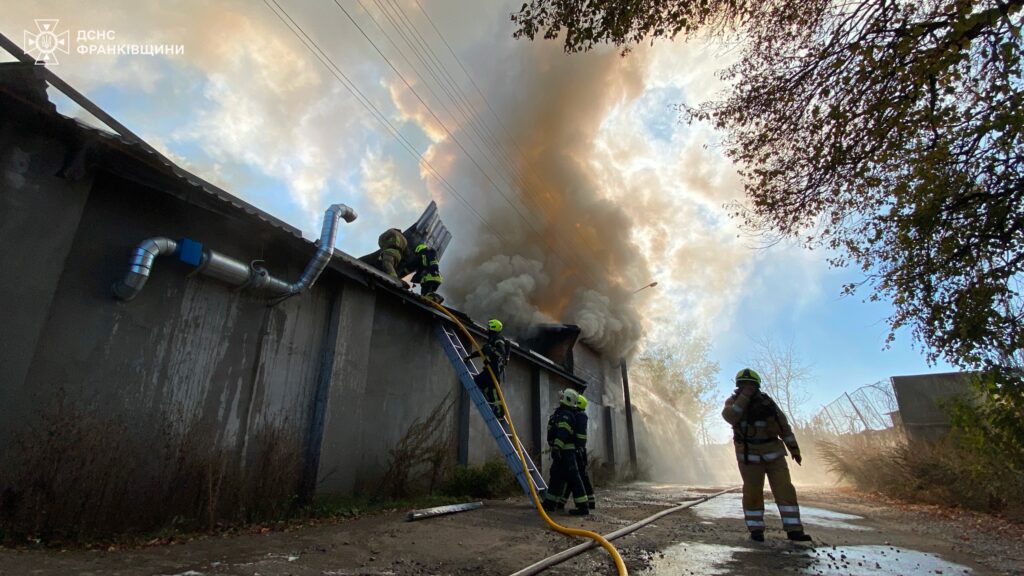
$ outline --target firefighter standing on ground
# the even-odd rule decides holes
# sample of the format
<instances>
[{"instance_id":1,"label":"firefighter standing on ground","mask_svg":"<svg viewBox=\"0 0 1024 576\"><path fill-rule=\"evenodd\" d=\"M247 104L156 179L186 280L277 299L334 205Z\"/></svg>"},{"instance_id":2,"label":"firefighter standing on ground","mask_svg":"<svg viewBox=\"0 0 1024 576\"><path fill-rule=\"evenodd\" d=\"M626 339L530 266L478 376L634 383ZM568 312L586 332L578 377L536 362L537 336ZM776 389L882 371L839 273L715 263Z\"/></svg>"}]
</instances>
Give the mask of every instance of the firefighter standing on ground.
<instances>
[{"instance_id":1,"label":"firefighter standing on ground","mask_svg":"<svg viewBox=\"0 0 1024 576\"><path fill-rule=\"evenodd\" d=\"M421 287L421 296L439 303L443 302L443 298L435 292L444 280L439 270L439 259L436 250L424 243L420 243L414 250L415 254L413 265L414 275L412 279L412 283L419 283Z\"/></svg>"},{"instance_id":2,"label":"firefighter standing on ground","mask_svg":"<svg viewBox=\"0 0 1024 576\"><path fill-rule=\"evenodd\" d=\"M588 457L586 445L587 441L588 419L586 412L588 402L583 395L579 393L574 423L574 430L576 449L577 468L587 497L588 509L596 509L596 500L588 471ZM562 494L564 500L569 494L568 484Z\"/></svg>"},{"instance_id":3,"label":"firefighter standing on ground","mask_svg":"<svg viewBox=\"0 0 1024 576\"><path fill-rule=\"evenodd\" d=\"M588 498L577 467L576 433L575 423L579 396L573 389L564 389L560 396L560 404L549 418L547 432L547 442L551 450L552 462L549 485L544 497L543 507L548 511L553 511L562 507L567 499L563 495L567 485L576 507L569 512L573 515L589 515Z\"/></svg>"},{"instance_id":4,"label":"firefighter standing on ground","mask_svg":"<svg viewBox=\"0 0 1024 576\"><path fill-rule=\"evenodd\" d=\"M496 417L501 418L504 414L495 386L487 367L489 366L498 380L502 380L505 367L508 361L510 350L510 346L507 340L501 336L503 325L498 319L489 319L488 324L487 339L480 350L476 351L464 358L465 363L481 355L482 350L485 366L474 378L475 384L480 388Z\"/></svg>"},{"instance_id":5,"label":"firefighter standing on ground","mask_svg":"<svg viewBox=\"0 0 1024 576\"><path fill-rule=\"evenodd\" d=\"M752 540L764 541L764 480L766 475L781 516L783 527L791 541L808 541L812 539L803 531L796 494L785 458L787 448L796 463L801 465L802 459L796 439L785 415L772 399L760 391L760 376L753 370L745 368L736 375L737 390L726 400L722 416L732 427L740 473L743 480L743 506L745 520Z\"/></svg>"}]
</instances>

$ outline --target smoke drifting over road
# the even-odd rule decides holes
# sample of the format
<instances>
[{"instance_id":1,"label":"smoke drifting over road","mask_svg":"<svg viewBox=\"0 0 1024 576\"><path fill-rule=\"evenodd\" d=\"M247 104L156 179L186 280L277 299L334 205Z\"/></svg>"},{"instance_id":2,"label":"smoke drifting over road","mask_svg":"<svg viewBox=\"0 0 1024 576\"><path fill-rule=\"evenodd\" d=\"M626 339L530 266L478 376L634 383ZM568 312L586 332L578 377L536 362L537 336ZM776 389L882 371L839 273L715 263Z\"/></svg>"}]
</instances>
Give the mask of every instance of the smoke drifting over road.
<instances>
[{"instance_id":1,"label":"smoke drifting over road","mask_svg":"<svg viewBox=\"0 0 1024 576\"><path fill-rule=\"evenodd\" d=\"M566 57L551 44L538 44L517 52L524 60L514 69L518 98L507 100L501 113L510 126L501 145L512 152L515 172L524 176L503 190L516 206L502 197L477 169L446 140L433 149L435 158L449 158L450 174L478 190L479 211L493 227L479 229L480 241L458 254L457 271L446 288L454 303L476 317L499 316L515 332L523 333L531 323L556 321L580 325L583 340L612 358L630 354L642 333L641 318L630 300L633 290L649 278L648 262L631 236L633 221L607 191L592 161L602 120L612 108L636 97L643 91L644 61L638 56L624 60L613 52Z\"/></svg>"}]
</instances>

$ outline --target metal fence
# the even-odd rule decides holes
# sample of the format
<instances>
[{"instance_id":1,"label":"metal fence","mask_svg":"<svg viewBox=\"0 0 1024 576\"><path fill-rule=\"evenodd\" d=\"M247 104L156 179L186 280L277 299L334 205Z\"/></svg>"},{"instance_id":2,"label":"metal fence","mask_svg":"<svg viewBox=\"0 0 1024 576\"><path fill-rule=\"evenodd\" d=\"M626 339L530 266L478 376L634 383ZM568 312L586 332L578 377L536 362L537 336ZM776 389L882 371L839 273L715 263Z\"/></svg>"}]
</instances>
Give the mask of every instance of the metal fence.
<instances>
[{"instance_id":1,"label":"metal fence","mask_svg":"<svg viewBox=\"0 0 1024 576\"><path fill-rule=\"evenodd\" d=\"M898 408L895 395L890 380L885 380L863 386L850 393L845 393L823 407L821 411L812 418L811 425L816 428L839 435L860 433L869 430L886 430L898 425L894 418L898 419Z\"/></svg>"}]
</instances>

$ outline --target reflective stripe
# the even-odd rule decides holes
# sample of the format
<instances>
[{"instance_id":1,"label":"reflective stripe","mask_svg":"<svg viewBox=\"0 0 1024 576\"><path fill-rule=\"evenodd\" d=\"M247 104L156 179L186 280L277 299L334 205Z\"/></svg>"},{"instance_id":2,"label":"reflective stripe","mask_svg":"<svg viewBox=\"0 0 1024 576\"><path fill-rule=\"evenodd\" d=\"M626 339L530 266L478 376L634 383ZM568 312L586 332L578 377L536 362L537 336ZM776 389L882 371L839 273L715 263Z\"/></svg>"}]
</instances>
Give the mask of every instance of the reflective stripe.
<instances>
[{"instance_id":1,"label":"reflective stripe","mask_svg":"<svg viewBox=\"0 0 1024 576\"><path fill-rule=\"evenodd\" d=\"M758 527L762 528L766 526L765 525L764 521L747 520L745 524L749 527Z\"/></svg>"},{"instance_id":2,"label":"reflective stripe","mask_svg":"<svg viewBox=\"0 0 1024 576\"><path fill-rule=\"evenodd\" d=\"M775 460L780 457L781 453L779 452L773 452L759 455L757 454L747 454L747 463L755 463L765 461L770 462ZM741 453L737 453L737 458L740 463L744 462L744 455Z\"/></svg>"},{"instance_id":3,"label":"reflective stripe","mask_svg":"<svg viewBox=\"0 0 1024 576\"><path fill-rule=\"evenodd\" d=\"M765 421L755 421L754 424L755 427L765 427L767 426L767 422Z\"/></svg>"},{"instance_id":4,"label":"reflective stripe","mask_svg":"<svg viewBox=\"0 0 1024 576\"><path fill-rule=\"evenodd\" d=\"M578 439L585 440L587 439L587 434L576 434L576 438Z\"/></svg>"},{"instance_id":5,"label":"reflective stripe","mask_svg":"<svg viewBox=\"0 0 1024 576\"><path fill-rule=\"evenodd\" d=\"M747 516L758 517L763 517L764 513L764 510L744 510L744 514Z\"/></svg>"},{"instance_id":6,"label":"reflective stripe","mask_svg":"<svg viewBox=\"0 0 1024 576\"><path fill-rule=\"evenodd\" d=\"M795 513L799 513L799 506L795 505L778 505L778 510L779 508L780 513L787 513L791 512Z\"/></svg>"},{"instance_id":7,"label":"reflective stripe","mask_svg":"<svg viewBox=\"0 0 1024 576\"><path fill-rule=\"evenodd\" d=\"M566 443L561 440L556 438L553 443L555 447L561 450L574 450L576 446L572 443Z\"/></svg>"},{"instance_id":8,"label":"reflective stripe","mask_svg":"<svg viewBox=\"0 0 1024 576\"><path fill-rule=\"evenodd\" d=\"M587 503L588 499L586 495L578 497L574 497L574 502L578 504L583 503Z\"/></svg>"},{"instance_id":9,"label":"reflective stripe","mask_svg":"<svg viewBox=\"0 0 1024 576\"><path fill-rule=\"evenodd\" d=\"M734 403L731 407L733 411L739 414L742 414L743 410L743 408Z\"/></svg>"},{"instance_id":10,"label":"reflective stripe","mask_svg":"<svg viewBox=\"0 0 1024 576\"><path fill-rule=\"evenodd\" d=\"M567 422L559 422L557 426L559 428L565 429L571 433L573 432L573 428L572 425Z\"/></svg>"},{"instance_id":11,"label":"reflective stripe","mask_svg":"<svg viewBox=\"0 0 1024 576\"><path fill-rule=\"evenodd\" d=\"M786 525L801 524L801 522L799 518L783 517L782 520L783 524Z\"/></svg>"}]
</instances>

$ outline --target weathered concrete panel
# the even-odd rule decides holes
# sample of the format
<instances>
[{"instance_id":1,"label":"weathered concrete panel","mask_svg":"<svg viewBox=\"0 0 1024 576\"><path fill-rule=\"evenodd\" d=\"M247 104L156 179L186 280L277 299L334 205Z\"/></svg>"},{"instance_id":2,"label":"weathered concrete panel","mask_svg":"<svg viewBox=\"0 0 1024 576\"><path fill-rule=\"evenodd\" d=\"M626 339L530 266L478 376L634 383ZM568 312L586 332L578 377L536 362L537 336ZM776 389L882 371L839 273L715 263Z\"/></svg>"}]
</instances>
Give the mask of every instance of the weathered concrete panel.
<instances>
[{"instance_id":1,"label":"weathered concrete panel","mask_svg":"<svg viewBox=\"0 0 1024 576\"><path fill-rule=\"evenodd\" d=\"M57 176L69 152L64 144L46 135L33 134L14 122L6 123L0 133L0 247L0 269L4 270L6 278L0 285L0 327L0 411L0 440L8 439L12 430L21 427L29 406L23 402L26 391L24 385L38 341L47 317L91 187L91 177L71 180Z\"/></svg>"},{"instance_id":2,"label":"weathered concrete panel","mask_svg":"<svg viewBox=\"0 0 1024 576\"><path fill-rule=\"evenodd\" d=\"M892 376L891 380L899 408L899 414L908 437L915 440L936 440L950 431L949 417L941 408L942 402L967 394L970 390L969 384L971 375L967 373L941 373L909 376Z\"/></svg>"},{"instance_id":3,"label":"weathered concrete panel","mask_svg":"<svg viewBox=\"0 0 1024 576\"><path fill-rule=\"evenodd\" d=\"M357 475L362 465L360 455L367 420L364 416L362 399L365 395L369 374L370 347L376 306L376 292L349 284L342 296L333 374L328 398L319 467L317 492L327 494L350 494L355 487Z\"/></svg>"}]
</instances>

